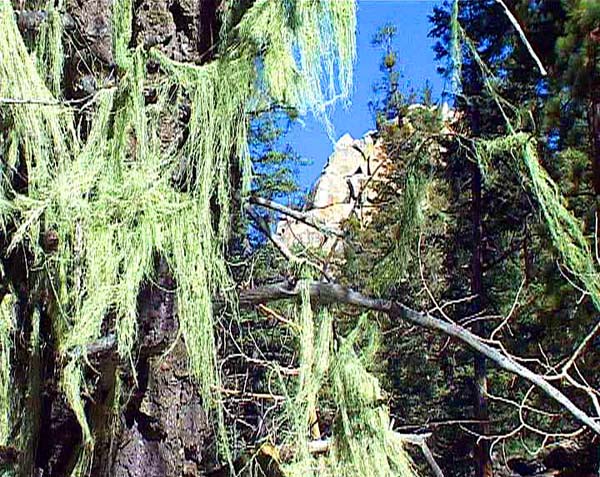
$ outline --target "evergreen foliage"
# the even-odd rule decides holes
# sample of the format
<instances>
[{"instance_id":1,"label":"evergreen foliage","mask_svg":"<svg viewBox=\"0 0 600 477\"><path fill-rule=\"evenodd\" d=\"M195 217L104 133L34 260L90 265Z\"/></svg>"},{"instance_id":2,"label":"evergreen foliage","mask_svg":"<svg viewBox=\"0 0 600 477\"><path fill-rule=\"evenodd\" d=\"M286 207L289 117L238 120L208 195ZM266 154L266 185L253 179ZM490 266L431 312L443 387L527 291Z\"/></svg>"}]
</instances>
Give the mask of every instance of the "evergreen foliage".
<instances>
[{"instance_id":1,"label":"evergreen foliage","mask_svg":"<svg viewBox=\"0 0 600 477\"><path fill-rule=\"evenodd\" d=\"M555 9L546 2L516 2L510 4L551 76L543 80L498 2L449 1L434 10L432 36L440 39L434 51L445 63L440 69L453 84L458 121L443 129L434 109L400 106L400 122L379 123L380 140L388 157L389 179L373 184L377 194L371 222L366 227L350 220L344 279L353 287L370 290L387 297L396 296L418 308L429 309L488 337L492 334L510 354L527 359L532 368L544 373L544 363L563 363L580 346L586 358L578 360L579 377L597 390L597 353L585 336L597 330L597 262L594 255L593 149L589 139L594 130L591 123L582 120L593 99L588 86L571 91L560 62L563 32L577 29L567 23L586 17L570 51L580 53L590 71L590 33L597 24L593 7L578 1ZM383 380L391 395L392 413L409 428L422 428L425 420L471 420L474 416L470 411L475 385L470 367L471 356L450 342L425 333L415 337L410 327L382 321L385 334ZM560 414L526 413L525 417L505 399L524 401L537 408L557 410L546 399L490 366L487 371L488 387L482 398L489 400L490 434L510 436L499 440L516 455L552 442L542 431L571 430L573 425ZM432 427L441 464L453 475L472 475L472 458L465 453L476 439L469 434L481 432L476 423L468 423L464 435L456 426ZM483 293L473 298L470 284L473 264L473 170L479 170L483 178L480 203ZM592 409L594 402L573 387L567 392ZM508 323L496 331L496 326L508 315ZM525 428L511 435L525 419ZM481 308L476 311L473 300L478 300Z\"/></svg>"}]
</instances>

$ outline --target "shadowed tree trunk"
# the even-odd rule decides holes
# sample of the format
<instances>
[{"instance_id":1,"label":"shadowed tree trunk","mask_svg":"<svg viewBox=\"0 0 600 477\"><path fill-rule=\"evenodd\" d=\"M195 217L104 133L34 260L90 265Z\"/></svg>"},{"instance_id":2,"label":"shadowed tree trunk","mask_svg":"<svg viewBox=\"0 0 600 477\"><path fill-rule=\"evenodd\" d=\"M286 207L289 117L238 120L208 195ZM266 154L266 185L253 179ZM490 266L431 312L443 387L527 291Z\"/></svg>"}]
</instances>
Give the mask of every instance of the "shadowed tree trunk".
<instances>
[{"instance_id":1,"label":"shadowed tree trunk","mask_svg":"<svg viewBox=\"0 0 600 477\"><path fill-rule=\"evenodd\" d=\"M483 293L482 246L482 177L478 163L471 163L471 210L472 232L471 271L471 292L475 296L471 309L471 316L477 316L482 310ZM474 418L481 423L478 431L483 435L489 434L489 417L486 393L487 389L487 369L486 358L480 354L474 354L474 369ZM489 477L493 475L491 459L489 455L489 442L485 439L480 439L476 441L474 453L476 472L476 477ZM471 112L471 124L475 138L479 132L479 112L478 107L474 106ZM478 320L474 322L473 331L476 335L484 336L486 329L484 320Z\"/></svg>"},{"instance_id":2,"label":"shadowed tree trunk","mask_svg":"<svg viewBox=\"0 0 600 477\"><path fill-rule=\"evenodd\" d=\"M174 295L175 285L164 261L156 258L157 283L144 286L138 297L139 327L135 370L131 369L132 363L119 362L113 345L91 350L87 375L95 384L86 397L86 410L95 441L90 475L122 477L192 477L204 475L215 466L213 426L204 410L202 401L188 370L188 359L184 344L178 336L178 323ZM15 427L15 432L26 431L18 447L23 450L16 456L20 477L63 477L71 474L83 445L81 429L61 390L56 339L47 312L52 305L49 298L35 301L29 292L36 288L51 297L50 284L40 286L36 281L43 280L41 272L30 272L33 259L18 249L2 263L17 296L16 311L18 319L16 335L15 376L16 388L21 391L15 402L24 417ZM157 46L174 60L200 63L209 59L218 28L218 0L140 0L135 3L133 21L134 41L145 46ZM60 13L66 19L72 40L64 68L65 77L63 88L65 99L77 99L92 94L114 76L111 30L111 0L106 0L66 1L66 11ZM13 2L23 35L33 34L48 17L28 2ZM32 327L40 328L40 343L31 343ZM126 406L120 408L115 401L118 388ZM15 188L26 189L26 173L17 177L25 184L14 184ZM107 332L114 318L108 315L105 326ZM40 302L45 305L37 309L31 304Z\"/></svg>"},{"instance_id":3,"label":"shadowed tree trunk","mask_svg":"<svg viewBox=\"0 0 600 477\"><path fill-rule=\"evenodd\" d=\"M594 191L597 202L600 201L600 75L598 72L598 66L597 59L600 42L600 26L589 33L588 59L590 76L590 87L588 111L588 127L590 135L590 141L592 162Z\"/></svg>"}]
</instances>

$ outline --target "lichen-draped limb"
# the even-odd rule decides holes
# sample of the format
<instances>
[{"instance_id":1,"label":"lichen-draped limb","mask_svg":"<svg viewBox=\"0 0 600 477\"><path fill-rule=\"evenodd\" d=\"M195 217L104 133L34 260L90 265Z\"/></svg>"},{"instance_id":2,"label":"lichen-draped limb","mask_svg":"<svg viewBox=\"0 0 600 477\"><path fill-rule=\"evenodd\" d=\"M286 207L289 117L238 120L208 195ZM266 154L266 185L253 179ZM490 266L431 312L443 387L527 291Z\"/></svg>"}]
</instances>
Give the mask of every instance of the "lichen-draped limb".
<instances>
[{"instance_id":1,"label":"lichen-draped limb","mask_svg":"<svg viewBox=\"0 0 600 477\"><path fill-rule=\"evenodd\" d=\"M459 0L453 0L452 12L450 20L451 30L450 55L452 71L452 87L455 94L458 94L461 86L462 62L463 62L462 55L462 47L460 39L459 8Z\"/></svg>"},{"instance_id":2,"label":"lichen-draped limb","mask_svg":"<svg viewBox=\"0 0 600 477\"><path fill-rule=\"evenodd\" d=\"M600 310L600 275L589 243L584 234L582 224L567 207L566 201L556 184L542 165L538 157L536 140L528 134L521 132L513 132L504 137L491 140L482 140L477 142L477 150L480 162L487 167L492 167L492 159L499 154L510 153L516 159L522 159L525 173L527 174L528 183L542 211L554 244L569 271L578 279L588 293L596 308Z\"/></svg>"},{"instance_id":3,"label":"lichen-draped limb","mask_svg":"<svg viewBox=\"0 0 600 477\"><path fill-rule=\"evenodd\" d=\"M36 69L36 65L27 50L17 26L11 2L0 2L0 97L36 102L47 103L43 106L29 103L3 106L0 114L10 127L9 141L6 148L9 156L16 158L20 154L27 164L29 197L36 200L44 191L51 179L52 173L58 162L69 158L75 145L72 113L68 109L49 105L55 103L55 99ZM4 169L5 174L10 176L13 171ZM17 164L4 164L5 169L9 165L13 169Z\"/></svg>"},{"instance_id":4,"label":"lichen-draped limb","mask_svg":"<svg viewBox=\"0 0 600 477\"><path fill-rule=\"evenodd\" d=\"M520 131L521 123L517 108L502 97L496 86L498 80L479 54L476 47L461 27L457 25L461 37L482 73L485 87L489 95L495 102L504 119L507 131L507 135L494 139L478 139L475 143L479 164L483 172L492 167L492 159L501 154L511 154L517 162L517 167L523 167L529 185L543 213L549 231L555 246L570 272L579 280L590 297L596 309L600 310L600 273L589 242L584 235L582 224L567 207L566 202L557 185L542 165L538 155L537 142L530 134Z\"/></svg>"}]
</instances>

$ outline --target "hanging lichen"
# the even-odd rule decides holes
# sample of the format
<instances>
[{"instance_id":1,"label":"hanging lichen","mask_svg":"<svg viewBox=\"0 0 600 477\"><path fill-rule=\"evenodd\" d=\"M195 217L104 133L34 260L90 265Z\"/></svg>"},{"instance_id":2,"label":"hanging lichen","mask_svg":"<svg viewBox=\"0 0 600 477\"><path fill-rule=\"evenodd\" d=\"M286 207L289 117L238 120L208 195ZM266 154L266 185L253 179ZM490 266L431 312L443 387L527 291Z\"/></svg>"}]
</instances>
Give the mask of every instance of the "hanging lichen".
<instances>
[{"instance_id":1,"label":"hanging lichen","mask_svg":"<svg viewBox=\"0 0 600 477\"><path fill-rule=\"evenodd\" d=\"M464 30L460 28L461 37L481 70L487 92L495 102L504 119L507 132L505 136L495 139L479 139L475 144L475 150L480 167L485 175L488 170L492 168L493 157L503 154L510 154L516 160L523 160L518 166L523 166L528 183L541 209L554 244L569 271L577 278L592 300L596 309L600 310L600 276L590 245L583 232L582 224L567 207L566 202L557 185L542 165L538 156L536 139L529 134L520 132L521 120L518 109L503 98L496 87L498 80L480 56L474 44L467 36Z\"/></svg>"},{"instance_id":2,"label":"hanging lichen","mask_svg":"<svg viewBox=\"0 0 600 477\"><path fill-rule=\"evenodd\" d=\"M332 369L332 393L338 406L333 432L332 467L334 471L332 475L347 477L366 475L377 477L410 477L415 475L415 470L404 448L401 438L391 427L389 414L379 382L367 369L368 364L372 363L377 350L375 336L367 336L369 345L364 347L360 355L355 352L356 341L365 333L366 316L363 317L356 328L341 344L336 354Z\"/></svg>"},{"instance_id":3,"label":"hanging lichen","mask_svg":"<svg viewBox=\"0 0 600 477\"><path fill-rule=\"evenodd\" d=\"M308 109L325 123L332 133L326 114L326 106L336 99L347 98L352 86L352 66L355 57L354 40L356 26L354 1L300 0L293 2L274 2L267 0L259 0L245 16L238 27L239 37L248 39L256 46L264 49L261 66L264 85L270 96L277 103L293 105L303 114Z\"/></svg>"},{"instance_id":4,"label":"hanging lichen","mask_svg":"<svg viewBox=\"0 0 600 477\"><path fill-rule=\"evenodd\" d=\"M301 475L305 476L316 475L314 471L315 460L311 456L309 449L309 441L321 438L317 414L319 395L326 381L331 358L331 351L333 344L333 321L332 316L327 310L323 310L315 317L311 308L308 284L302 283L301 304L296 312L297 320L299 356L299 374L296 392L291 395L288 404L288 412L291 422L290 444L294 447L296 453L294 461L288 468L289 475Z\"/></svg>"},{"instance_id":5,"label":"hanging lichen","mask_svg":"<svg viewBox=\"0 0 600 477\"><path fill-rule=\"evenodd\" d=\"M0 97L18 100L24 103L4 106L1 113L10 130L6 147L8 157L13 159L5 166L16 167L15 161L19 154L23 157L27 165L29 194L27 198L19 198L25 202L38 200L47 187L58 161L62 158L69 157L73 147L74 139L72 115L70 111L57 105L55 98L45 85L40 77L18 30L13 10L10 2L0 2ZM26 218L20 222L32 225L37 219L35 214ZM43 207L34 207L30 205L29 209L37 211L38 217L43 211ZM10 177L13 171L5 169L4 174ZM2 211L6 214L11 207L5 206ZM11 204L12 208L19 208L21 204ZM22 239L21 235L17 234L16 239Z\"/></svg>"},{"instance_id":6,"label":"hanging lichen","mask_svg":"<svg viewBox=\"0 0 600 477\"><path fill-rule=\"evenodd\" d=\"M60 12L63 7L63 0L49 0L45 6L45 10L47 17L46 21L42 22L38 36L36 46L38 60L37 65L42 78L55 98L60 98L62 95L62 82L64 63L64 55L62 38L63 32L63 23Z\"/></svg>"},{"instance_id":7,"label":"hanging lichen","mask_svg":"<svg viewBox=\"0 0 600 477\"><path fill-rule=\"evenodd\" d=\"M355 329L338 343L338 349L334 352L331 314L325 311L319 314L318 329L315 333L314 319L305 291L303 301L298 313L301 344L299 386L294 398L291 410L294 420L293 447L296 452L294 461L284 467L289 476L338 476L411 477L415 475L415 470L403 446L402 438L391 428L389 413L385 404L383 392L376 377L367 370L377 353L377 342L374 331L366 332L366 315L362 317ZM316 408L327 403L334 406L330 413L335 416L332 424L328 456L311 455L309 451L309 439L319 441L313 429L318 428ZM360 355L355 350L359 340L363 346Z\"/></svg>"},{"instance_id":8,"label":"hanging lichen","mask_svg":"<svg viewBox=\"0 0 600 477\"><path fill-rule=\"evenodd\" d=\"M528 133L513 132L505 137L493 140L479 141L477 151L485 164L491 164L492 159L499 154L509 153L516 159L522 159L529 185L540 206L555 246L560 254L568 270L577 278L592 300L596 308L600 310L600 278L590 245L583 232L583 228L580 222L567 207L566 202L557 185L542 166L538 157L536 142Z\"/></svg>"},{"instance_id":9,"label":"hanging lichen","mask_svg":"<svg viewBox=\"0 0 600 477\"><path fill-rule=\"evenodd\" d=\"M113 1L113 51L118 70L117 86L98 91L91 104L96 109L84 144L78 144L72 112L57 102L62 74L60 19L55 9L39 39L38 70L21 39L10 2L0 2L0 97L15 98L21 102L1 108L10 130L3 156L11 159L3 163L5 177L1 211L3 224L11 223L16 228L8 251L23 244L33 250L38 271L54 293L51 316L58 346L62 389L81 426L84 444L73 475L85 475L90 468L94 444L93 431L88 424L82 392L86 389L86 349L100 337L109 314L115 321L110 330L116 337L118 354L132 365L137 329L137 297L142 284L153 277L155 256L164 257L177 284L177 309L181 332L189 355L191 372L198 379L206 407L217 412L220 430L224 426L215 389L220 389L214 336L213 297L218 294L233 302L232 285L224 260L224 248L229 234L231 186L229 175L233 160L244 175L243 183L249 184L249 161L247 149L248 112L265 103L283 103L325 118L325 103L339 95L345 97L350 90L354 55L355 6L352 0L279 2L258 1L246 12L239 25L226 34L228 43L217 60L202 66L176 63L158 52L150 52L162 70L155 78L146 77L147 52L131 47L132 0ZM170 109L174 90L177 102L190 108L185 141L179 148L163 144L160 138L161 119ZM22 155L28 172L27 195L9 189L10 177ZM38 245L40 235L50 230L57 236L58 250L47 256ZM155 104L145 104L144 88L152 82L159 96Z\"/></svg>"},{"instance_id":10,"label":"hanging lichen","mask_svg":"<svg viewBox=\"0 0 600 477\"><path fill-rule=\"evenodd\" d=\"M12 405L11 398L11 378L10 373L11 365L12 343L12 337L14 329L13 315L13 296L10 294L5 295L0 303L0 445L7 445L10 436L11 428Z\"/></svg>"}]
</instances>

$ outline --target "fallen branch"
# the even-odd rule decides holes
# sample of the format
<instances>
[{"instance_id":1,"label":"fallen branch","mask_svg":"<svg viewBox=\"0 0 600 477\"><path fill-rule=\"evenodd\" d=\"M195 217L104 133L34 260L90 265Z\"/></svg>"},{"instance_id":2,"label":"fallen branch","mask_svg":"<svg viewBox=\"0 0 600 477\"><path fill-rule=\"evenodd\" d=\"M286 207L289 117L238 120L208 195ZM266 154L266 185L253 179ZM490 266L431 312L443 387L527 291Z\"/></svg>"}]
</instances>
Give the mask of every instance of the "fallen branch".
<instances>
[{"instance_id":1,"label":"fallen branch","mask_svg":"<svg viewBox=\"0 0 600 477\"><path fill-rule=\"evenodd\" d=\"M405 320L424 328L440 331L459 340L477 352L485 356L501 368L525 379L543 391L562 406L576 419L587 426L600 436L600 423L581 409L563 393L549 382L546 377L536 373L517 362L513 357L506 355L503 351L488 344L479 337L458 324L445 321L427 313L422 313L396 301L368 297L339 284L320 282L309 282L310 299L321 304L344 304L385 313L391 317ZM300 282L286 281L239 292L239 307L247 308L279 300L300 298L301 292ZM114 336L110 335L87 347L88 354L114 352L116 347ZM215 307L223 306L222 301L216 300Z\"/></svg>"}]
</instances>

